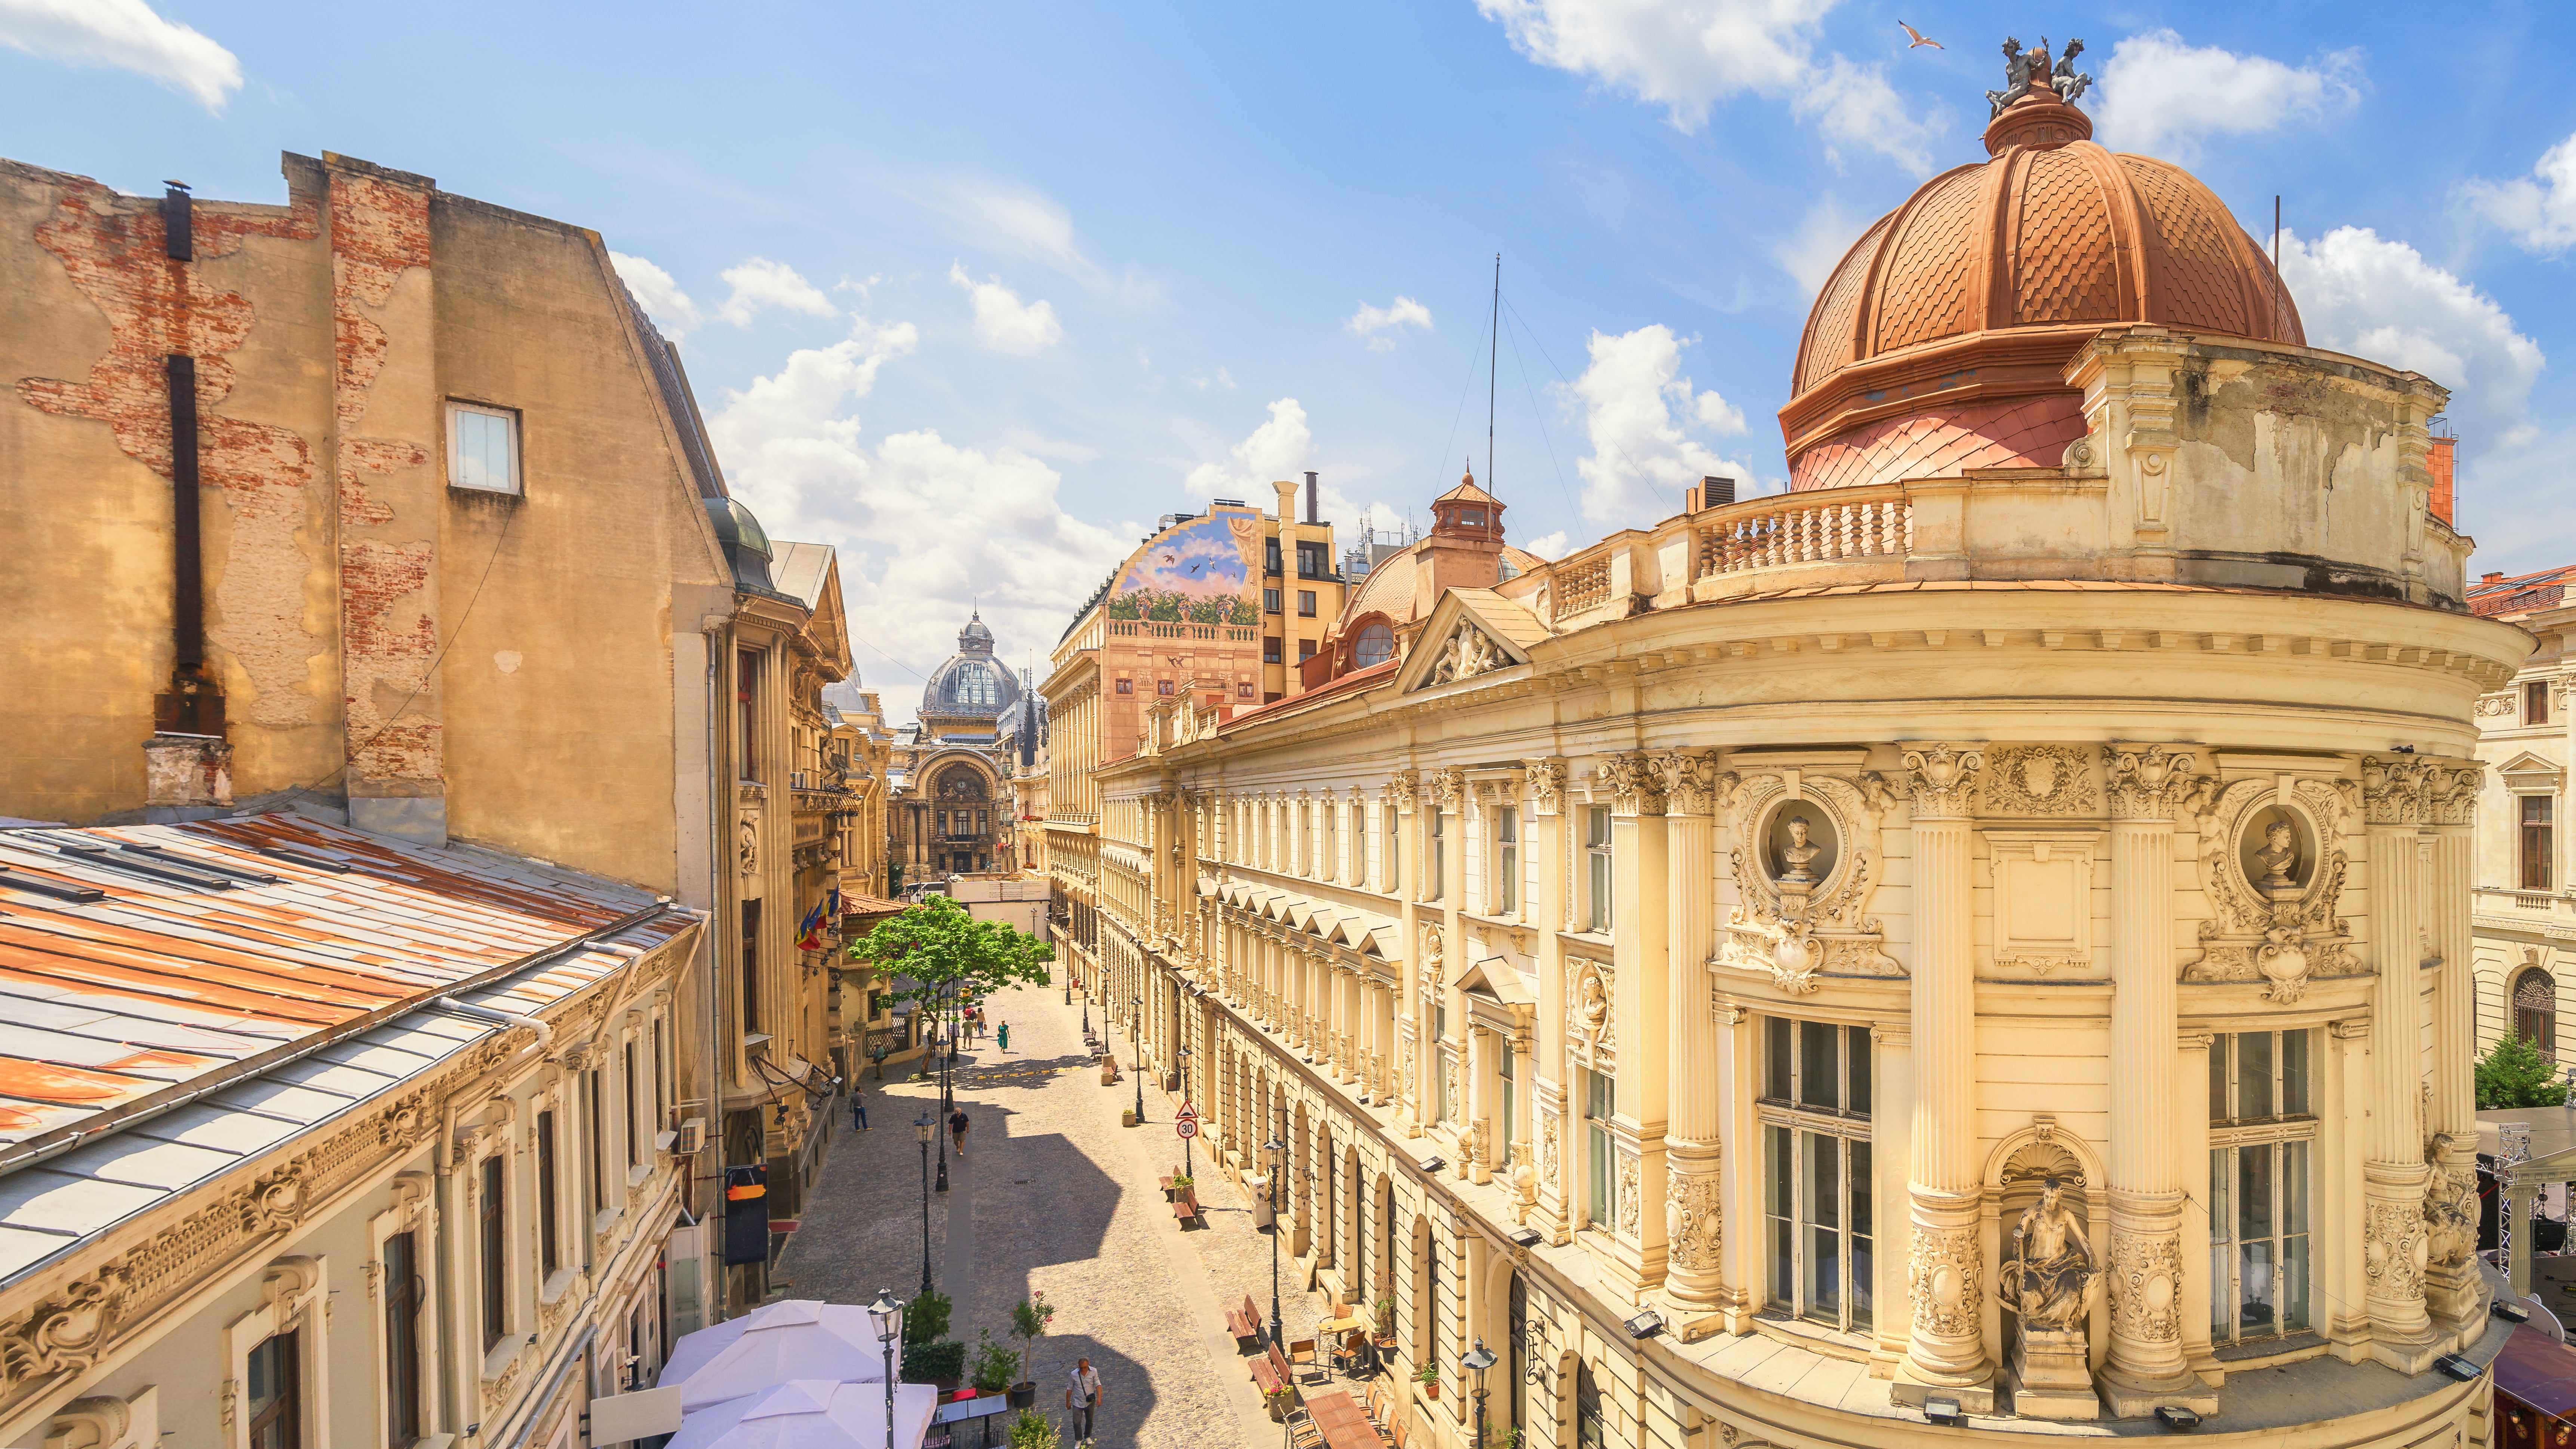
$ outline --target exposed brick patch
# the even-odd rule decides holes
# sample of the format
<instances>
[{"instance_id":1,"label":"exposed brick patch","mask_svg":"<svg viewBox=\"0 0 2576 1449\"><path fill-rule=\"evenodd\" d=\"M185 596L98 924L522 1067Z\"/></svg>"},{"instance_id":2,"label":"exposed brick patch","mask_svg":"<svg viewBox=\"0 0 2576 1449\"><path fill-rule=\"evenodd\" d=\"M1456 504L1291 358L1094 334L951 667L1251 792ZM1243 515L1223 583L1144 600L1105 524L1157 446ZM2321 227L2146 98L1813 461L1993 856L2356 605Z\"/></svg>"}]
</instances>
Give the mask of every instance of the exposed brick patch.
<instances>
[{"instance_id":1,"label":"exposed brick patch","mask_svg":"<svg viewBox=\"0 0 2576 1449\"><path fill-rule=\"evenodd\" d=\"M168 258L160 207L120 196L94 181L65 175L54 179L62 191L52 218L37 228L35 239L110 324L110 344L82 381L26 377L15 384L22 401L48 413L106 423L120 450L167 479L173 472L165 357L176 352L196 357L201 484L219 491L229 517L227 554L207 561L211 585L209 638L250 682L252 698L228 703L232 714L266 724L308 723L313 702L305 687L315 640L301 627L305 608L295 535L304 520L314 463L310 442L291 429L219 413L236 375L227 355L242 347L257 319L246 297L206 283L202 262L237 253L250 237L310 242L321 234L313 197L300 194L285 211L253 213L201 204L192 212L196 266Z\"/></svg>"}]
</instances>

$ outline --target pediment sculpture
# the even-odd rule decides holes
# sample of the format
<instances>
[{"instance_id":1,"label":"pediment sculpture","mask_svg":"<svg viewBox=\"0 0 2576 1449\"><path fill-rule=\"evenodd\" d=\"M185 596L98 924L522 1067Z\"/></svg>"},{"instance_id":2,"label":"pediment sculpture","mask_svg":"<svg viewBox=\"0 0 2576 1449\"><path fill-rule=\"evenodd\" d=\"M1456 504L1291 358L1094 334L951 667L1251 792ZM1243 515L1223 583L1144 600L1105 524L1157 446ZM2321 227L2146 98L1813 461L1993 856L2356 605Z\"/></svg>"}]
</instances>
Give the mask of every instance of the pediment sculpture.
<instances>
[{"instance_id":1,"label":"pediment sculpture","mask_svg":"<svg viewBox=\"0 0 2576 1449\"><path fill-rule=\"evenodd\" d=\"M1425 683L1429 685L1453 683L1510 666L1513 662L1501 644L1472 623L1461 621L1441 646L1435 663Z\"/></svg>"}]
</instances>

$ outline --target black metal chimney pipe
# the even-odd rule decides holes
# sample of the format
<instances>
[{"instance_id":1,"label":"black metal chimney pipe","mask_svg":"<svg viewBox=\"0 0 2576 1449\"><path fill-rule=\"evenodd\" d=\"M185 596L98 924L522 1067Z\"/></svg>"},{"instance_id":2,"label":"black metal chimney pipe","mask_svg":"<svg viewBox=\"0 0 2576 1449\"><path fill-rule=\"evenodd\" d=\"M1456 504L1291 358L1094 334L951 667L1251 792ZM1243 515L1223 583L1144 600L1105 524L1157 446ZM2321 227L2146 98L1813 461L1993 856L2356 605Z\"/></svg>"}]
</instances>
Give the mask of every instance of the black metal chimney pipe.
<instances>
[{"instance_id":1,"label":"black metal chimney pipe","mask_svg":"<svg viewBox=\"0 0 2576 1449\"><path fill-rule=\"evenodd\" d=\"M1306 523L1313 524L1318 523L1318 499L1317 470L1305 470L1306 496Z\"/></svg>"},{"instance_id":2,"label":"black metal chimney pipe","mask_svg":"<svg viewBox=\"0 0 2576 1449\"><path fill-rule=\"evenodd\" d=\"M183 182L165 182L166 191L162 209L165 223L165 253L172 260L193 261L192 197L189 189Z\"/></svg>"},{"instance_id":3,"label":"black metal chimney pipe","mask_svg":"<svg viewBox=\"0 0 2576 1449\"><path fill-rule=\"evenodd\" d=\"M173 619L176 669L191 675L199 673L204 662L199 448L195 366L191 356L172 354L165 359L171 421L174 518L174 582Z\"/></svg>"}]
</instances>

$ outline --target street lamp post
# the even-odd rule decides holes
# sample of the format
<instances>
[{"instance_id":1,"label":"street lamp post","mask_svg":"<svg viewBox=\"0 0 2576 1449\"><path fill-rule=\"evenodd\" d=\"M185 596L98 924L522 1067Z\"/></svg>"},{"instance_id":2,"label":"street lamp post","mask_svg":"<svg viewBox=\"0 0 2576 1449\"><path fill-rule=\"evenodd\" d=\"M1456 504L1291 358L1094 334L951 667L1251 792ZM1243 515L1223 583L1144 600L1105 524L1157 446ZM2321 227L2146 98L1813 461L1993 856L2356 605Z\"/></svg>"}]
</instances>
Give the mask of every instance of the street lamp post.
<instances>
[{"instance_id":1,"label":"street lamp post","mask_svg":"<svg viewBox=\"0 0 2576 1449\"><path fill-rule=\"evenodd\" d=\"M1486 1401L1488 1396L1485 1380L1486 1372L1497 1362L1497 1358L1478 1337L1473 1347L1461 1360L1461 1367L1473 1375L1476 1410L1476 1449L1484 1449Z\"/></svg>"},{"instance_id":2,"label":"street lamp post","mask_svg":"<svg viewBox=\"0 0 2576 1449\"><path fill-rule=\"evenodd\" d=\"M946 1046L941 1055L941 1071L942 1083L939 1125L944 1126L950 1113L954 1110L950 1084L950 1077L954 1061L954 1025L944 1028L948 1034ZM938 1150L935 1190L943 1194L950 1190L947 1162L948 1144L943 1140Z\"/></svg>"},{"instance_id":3,"label":"street lamp post","mask_svg":"<svg viewBox=\"0 0 2576 1449\"><path fill-rule=\"evenodd\" d=\"M1279 1219L1279 1185L1284 1166L1287 1144L1281 1137L1275 1136L1263 1145L1271 1156L1269 1191L1271 1213L1270 1232L1272 1244L1273 1296L1271 1319L1271 1341L1274 1347L1284 1343L1279 1284L1278 1240L1281 1230Z\"/></svg>"},{"instance_id":4,"label":"street lamp post","mask_svg":"<svg viewBox=\"0 0 2576 1449\"><path fill-rule=\"evenodd\" d=\"M922 1292L926 1294L934 1290L930 1258L930 1218L929 1214L930 1184L929 1152L936 1125L930 1115L925 1111L914 1124L922 1158L923 1192L922 1206L923 1216Z\"/></svg>"},{"instance_id":5,"label":"street lamp post","mask_svg":"<svg viewBox=\"0 0 2576 1449\"><path fill-rule=\"evenodd\" d=\"M1142 1091L1143 1066L1142 1057L1142 997L1134 997L1132 1004L1132 1012L1130 1024L1132 1044L1136 1055L1137 1097L1135 1112L1137 1122L1141 1125L1145 1119Z\"/></svg>"},{"instance_id":6,"label":"street lamp post","mask_svg":"<svg viewBox=\"0 0 2576 1449\"><path fill-rule=\"evenodd\" d=\"M880 1342L884 1360L888 1444L894 1443L895 1388L896 1372L894 1359L895 1345L900 1335L904 1305L892 1298L890 1290L882 1290L867 1310Z\"/></svg>"}]
</instances>

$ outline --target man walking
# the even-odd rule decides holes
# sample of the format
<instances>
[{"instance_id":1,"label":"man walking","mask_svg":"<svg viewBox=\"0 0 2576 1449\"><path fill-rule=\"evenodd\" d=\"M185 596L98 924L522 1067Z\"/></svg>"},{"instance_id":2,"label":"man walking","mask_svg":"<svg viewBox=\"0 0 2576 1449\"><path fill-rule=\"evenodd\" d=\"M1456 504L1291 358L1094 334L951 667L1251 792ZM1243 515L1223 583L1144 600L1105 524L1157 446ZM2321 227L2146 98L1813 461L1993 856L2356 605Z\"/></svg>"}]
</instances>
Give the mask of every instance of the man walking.
<instances>
[{"instance_id":1,"label":"man walking","mask_svg":"<svg viewBox=\"0 0 2576 1449\"><path fill-rule=\"evenodd\" d=\"M970 1124L967 1114L961 1104L952 1113L948 1121L957 1155L962 1158L966 1153L965 1143Z\"/></svg>"},{"instance_id":2,"label":"man walking","mask_svg":"<svg viewBox=\"0 0 2576 1449\"><path fill-rule=\"evenodd\" d=\"M874 1048L872 1055L877 1079L882 1082L884 1064L888 1054L887 1047L883 1042L879 1042Z\"/></svg>"},{"instance_id":3,"label":"man walking","mask_svg":"<svg viewBox=\"0 0 2576 1449\"><path fill-rule=\"evenodd\" d=\"M849 1094L855 1128L864 1132L869 1130L863 1094L857 1083L852 1083Z\"/></svg>"},{"instance_id":4,"label":"man walking","mask_svg":"<svg viewBox=\"0 0 2576 1449\"><path fill-rule=\"evenodd\" d=\"M1089 1446L1094 1439L1096 1410L1104 1393L1103 1381L1087 1357L1081 1357L1070 1374L1064 1402L1070 1413L1069 1421L1078 1446Z\"/></svg>"}]
</instances>

